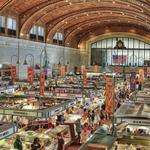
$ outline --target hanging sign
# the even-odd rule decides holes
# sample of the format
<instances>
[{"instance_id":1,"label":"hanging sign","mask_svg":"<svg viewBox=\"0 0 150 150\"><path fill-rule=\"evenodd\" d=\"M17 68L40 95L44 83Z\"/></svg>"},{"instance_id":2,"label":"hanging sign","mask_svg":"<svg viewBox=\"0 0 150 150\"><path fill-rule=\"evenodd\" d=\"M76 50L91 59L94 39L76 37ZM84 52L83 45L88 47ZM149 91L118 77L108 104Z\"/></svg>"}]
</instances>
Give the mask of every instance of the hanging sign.
<instances>
[{"instance_id":1,"label":"hanging sign","mask_svg":"<svg viewBox=\"0 0 150 150\"><path fill-rule=\"evenodd\" d=\"M88 70L84 69L83 74L83 84L86 85L87 83L87 71Z\"/></svg>"},{"instance_id":2,"label":"hanging sign","mask_svg":"<svg viewBox=\"0 0 150 150\"><path fill-rule=\"evenodd\" d=\"M60 69L60 76L63 77L65 76L66 69L65 66L61 66Z\"/></svg>"},{"instance_id":3,"label":"hanging sign","mask_svg":"<svg viewBox=\"0 0 150 150\"><path fill-rule=\"evenodd\" d=\"M11 76L12 78L16 78L17 76L17 71L16 66L11 66Z\"/></svg>"},{"instance_id":4,"label":"hanging sign","mask_svg":"<svg viewBox=\"0 0 150 150\"><path fill-rule=\"evenodd\" d=\"M111 113L113 113L114 107L113 109L114 106L113 101L114 103L113 97L114 99L114 82L112 78L106 78L106 102L105 100L106 104L106 109L105 107L106 111L106 112Z\"/></svg>"},{"instance_id":5,"label":"hanging sign","mask_svg":"<svg viewBox=\"0 0 150 150\"><path fill-rule=\"evenodd\" d=\"M144 73L143 69L139 69L139 75L138 79L139 83L143 83L144 79Z\"/></svg>"},{"instance_id":6,"label":"hanging sign","mask_svg":"<svg viewBox=\"0 0 150 150\"><path fill-rule=\"evenodd\" d=\"M40 95L43 96L44 96L44 89L45 75L43 71L40 75Z\"/></svg>"},{"instance_id":7,"label":"hanging sign","mask_svg":"<svg viewBox=\"0 0 150 150\"><path fill-rule=\"evenodd\" d=\"M136 72L131 72L130 81L130 89L131 91L135 91L136 87L136 81L135 83L136 76Z\"/></svg>"},{"instance_id":8,"label":"hanging sign","mask_svg":"<svg viewBox=\"0 0 150 150\"><path fill-rule=\"evenodd\" d=\"M35 117L37 117L37 112L33 111L19 110L15 109L17 110L13 110L9 109L11 110L7 109L9 110L4 110L4 114L7 115L21 116Z\"/></svg>"},{"instance_id":9,"label":"hanging sign","mask_svg":"<svg viewBox=\"0 0 150 150\"><path fill-rule=\"evenodd\" d=\"M68 74L69 70L69 64L68 64L66 65L65 66L65 72L67 72Z\"/></svg>"},{"instance_id":10,"label":"hanging sign","mask_svg":"<svg viewBox=\"0 0 150 150\"><path fill-rule=\"evenodd\" d=\"M28 67L27 72L27 80L28 82L32 82L33 80L34 72L32 67Z\"/></svg>"}]
</instances>

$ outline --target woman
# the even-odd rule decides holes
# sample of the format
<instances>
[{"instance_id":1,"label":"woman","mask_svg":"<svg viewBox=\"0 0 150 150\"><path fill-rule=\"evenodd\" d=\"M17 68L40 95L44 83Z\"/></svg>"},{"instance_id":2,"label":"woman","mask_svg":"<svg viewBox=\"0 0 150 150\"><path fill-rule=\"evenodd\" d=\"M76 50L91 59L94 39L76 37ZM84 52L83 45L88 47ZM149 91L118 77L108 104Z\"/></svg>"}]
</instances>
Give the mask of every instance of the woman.
<instances>
[{"instance_id":1,"label":"woman","mask_svg":"<svg viewBox=\"0 0 150 150\"><path fill-rule=\"evenodd\" d=\"M87 124L89 123L85 123L83 126L82 130L81 131L81 143L84 143L89 137L91 133L91 129L89 125Z\"/></svg>"},{"instance_id":2,"label":"woman","mask_svg":"<svg viewBox=\"0 0 150 150\"><path fill-rule=\"evenodd\" d=\"M39 142L39 138L36 137L31 145L31 150L40 150L41 148L41 144Z\"/></svg>"}]
</instances>

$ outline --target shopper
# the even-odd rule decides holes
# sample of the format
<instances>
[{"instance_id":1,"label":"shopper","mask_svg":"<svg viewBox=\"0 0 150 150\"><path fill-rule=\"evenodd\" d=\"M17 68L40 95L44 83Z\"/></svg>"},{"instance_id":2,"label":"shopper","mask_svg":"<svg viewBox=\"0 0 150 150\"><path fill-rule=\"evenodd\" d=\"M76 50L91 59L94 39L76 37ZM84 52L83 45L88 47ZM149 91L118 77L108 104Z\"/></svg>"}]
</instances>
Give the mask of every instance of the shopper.
<instances>
[{"instance_id":1,"label":"shopper","mask_svg":"<svg viewBox=\"0 0 150 150\"><path fill-rule=\"evenodd\" d=\"M39 141L39 138L36 137L31 145L31 150L40 150L41 149L41 145Z\"/></svg>"},{"instance_id":2,"label":"shopper","mask_svg":"<svg viewBox=\"0 0 150 150\"><path fill-rule=\"evenodd\" d=\"M87 140L91 133L91 128L88 124L87 122L85 123L84 124L82 128L81 135L81 143L83 143Z\"/></svg>"},{"instance_id":3,"label":"shopper","mask_svg":"<svg viewBox=\"0 0 150 150\"><path fill-rule=\"evenodd\" d=\"M92 128L94 125L95 113L93 109L91 116Z\"/></svg>"},{"instance_id":4,"label":"shopper","mask_svg":"<svg viewBox=\"0 0 150 150\"><path fill-rule=\"evenodd\" d=\"M65 148L64 144L65 144L64 140L61 134L59 132L57 135L58 139L58 141L57 150L64 150Z\"/></svg>"},{"instance_id":5,"label":"shopper","mask_svg":"<svg viewBox=\"0 0 150 150\"><path fill-rule=\"evenodd\" d=\"M50 150L50 146L51 144L50 140L47 140L43 147L43 150Z\"/></svg>"},{"instance_id":6,"label":"shopper","mask_svg":"<svg viewBox=\"0 0 150 150\"><path fill-rule=\"evenodd\" d=\"M18 136L17 134L16 139L14 143L14 149L21 150L23 150L22 144L19 134Z\"/></svg>"},{"instance_id":7,"label":"shopper","mask_svg":"<svg viewBox=\"0 0 150 150\"><path fill-rule=\"evenodd\" d=\"M89 123L90 125L92 120L91 119L91 114L90 110L88 110L87 115L86 114L88 121L89 119Z\"/></svg>"},{"instance_id":8,"label":"shopper","mask_svg":"<svg viewBox=\"0 0 150 150\"><path fill-rule=\"evenodd\" d=\"M79 119L76 124L76 131L78 135L77 143L80 144L80 142L81 136L80 138L81 130L81 124L80 119Z\"/></svg>"},{"instance_id":9,"label":"shopper","mask_svg":"<svg viewBox=\"0 0 150 150\"><path fill-rule=\"evenodd\" d=\"M64 119L64 114L62 114L60 119L60 123L63 124L64 124L65 118Z\"/></svg>"}]
</instances>

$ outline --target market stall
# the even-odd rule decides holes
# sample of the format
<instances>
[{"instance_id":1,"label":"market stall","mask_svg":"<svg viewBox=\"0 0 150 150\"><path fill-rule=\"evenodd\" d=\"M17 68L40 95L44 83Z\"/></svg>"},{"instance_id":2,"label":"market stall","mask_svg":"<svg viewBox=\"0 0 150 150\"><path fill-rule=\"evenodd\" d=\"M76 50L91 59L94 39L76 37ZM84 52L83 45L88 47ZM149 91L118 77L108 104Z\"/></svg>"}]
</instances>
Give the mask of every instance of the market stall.
<instances>
[{"instance_id":1,"label":"market stall","mask_svg":"<svg viewBox=\"0 0 150 150\"><path fill-rule=\"evenodd\" d=\"M52 116L57 114L57 112L63 111L63 110L73 106L77 104L77 100L75 99L61 99L61 100L53 98L48 98L43 101L41 100L40 102L38 99L34 98L23 98L25 99L20 99L14 100L8 99L4 101L1 101L0 114L7 115L15 115L15 113L18 117L20 114L20 117L23 113L23 112L25 113L24 116L28 115L32 117L48 117ZM36 116L32 115L35 114L36 114ZM30 112L33 112L33 114L31 113ZM46 113L49 112L49 114ZM43 115L45 114L46 116ZM9 98L11 98L10 96ZM18 114L17 112L18 110ZM27 113L29 112L29 114ZM56 112L56 114L54 113ZM28 109L28 112L27 111ZM21 113L22 111L22 114Z\"/></svg>"},{"instance_id":2,"label":"market stall","mask_svg":"<svg viewBox=\"0 0 150 150\"><path fill-rule=\"evenodd\" d=\"M108 136L108 131L104 130L104 128L102 127L100 128L90 137L89 138L85 143L85 144L82 145L79 150L108 150L112 149L113 150L114 148L114 144L116 140L116 136L115 138L114 136L109 134Z\"/></svg>"},{"instance_id":3,"label":"market stall","mask_svg":"<svg viewBox=\"0 0 150 150\"><path fill-rule=\"evenodd\" d=\"M55 128L47 130L46 132L45 130L45 134L47 134L49 136L53 135L53 137L57 138L57 134L60 133L62 135L65 142L65 148L66 148L70 145L72 141L71 140L71 134L70 130L69 125L58 125L60 126L56 126Z\"/></svg>"},{"instance_id":4,"label":"market stall","mask_svg":"<svg viewBox=\"0 0 150 150\"><path fill-rule=\"evenodd\" d=\"M117 138L119 150L124 148L128 145L125 144L132 145L133 149L139 148L146 147L146 150L150 145L150 105L149 103L135 102L137 103L129 102L125 102L127 103L123 103L121 107L115 112L115 116L116 124L123 124L119 127L121 128L116 127L118 138Z\"/></svg>"}]
</instances>

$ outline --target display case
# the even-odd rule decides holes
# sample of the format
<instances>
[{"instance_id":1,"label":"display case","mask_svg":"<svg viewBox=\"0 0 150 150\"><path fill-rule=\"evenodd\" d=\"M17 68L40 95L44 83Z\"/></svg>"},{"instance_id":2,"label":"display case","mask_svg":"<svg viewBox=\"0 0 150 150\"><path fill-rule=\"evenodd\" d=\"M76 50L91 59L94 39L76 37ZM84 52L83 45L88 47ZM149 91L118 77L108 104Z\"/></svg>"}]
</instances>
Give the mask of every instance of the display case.
<instances>
[{"instance_id":1,"label":"display case","mask_svg":"<svg viewBox=\"0 0 150 150\"><path fill-rule=\"evenodd\" d=\"M76 127L79 122L80 124L81 116L82 115L73 114L69 114L65 119L67 120L63 123L66 125L69 125L70 129L71 139L72 142L75 141L75 140L77 136Z\"/></svg>"},{"instance_id":2,"label":"display case","mask_svg":"<svg viewBox=\"0 0 150 150\"><path fill-rule=\"evenodd\" d=\"M52 142L51 143L50 148L53 149L54 145L58 144L57 143L57 141L52 135L50 136L42 133L38 133L33 131L28 131L20 130L17 134L18 135L20 135L23 146L23 149L26 150L30 150L31 145L35 137L38 137L40 139L40 143L43 147L48 140ZM16 134L13 134L15 135L10 136L10 137L0 141L0 147L2 150L6 150L10 149L9 150L13 149L13 143L15 142Z\"/></svg>"},{"instance_id":3,"label":"display case","mask_svg":"<svg viewBox=\"0 0 150 150\"><path fill-rule=\"evenodd\" d=\"M52 136L56 138L57 138L57 134L60 133L62 134L60 135L62 135L65 142L65 148L69 146L71 143L71 135L69 125L61 125L57 126L55 128L51 129L50 129L44 132L49 136Z\"/></svg>"}]
</instances>

